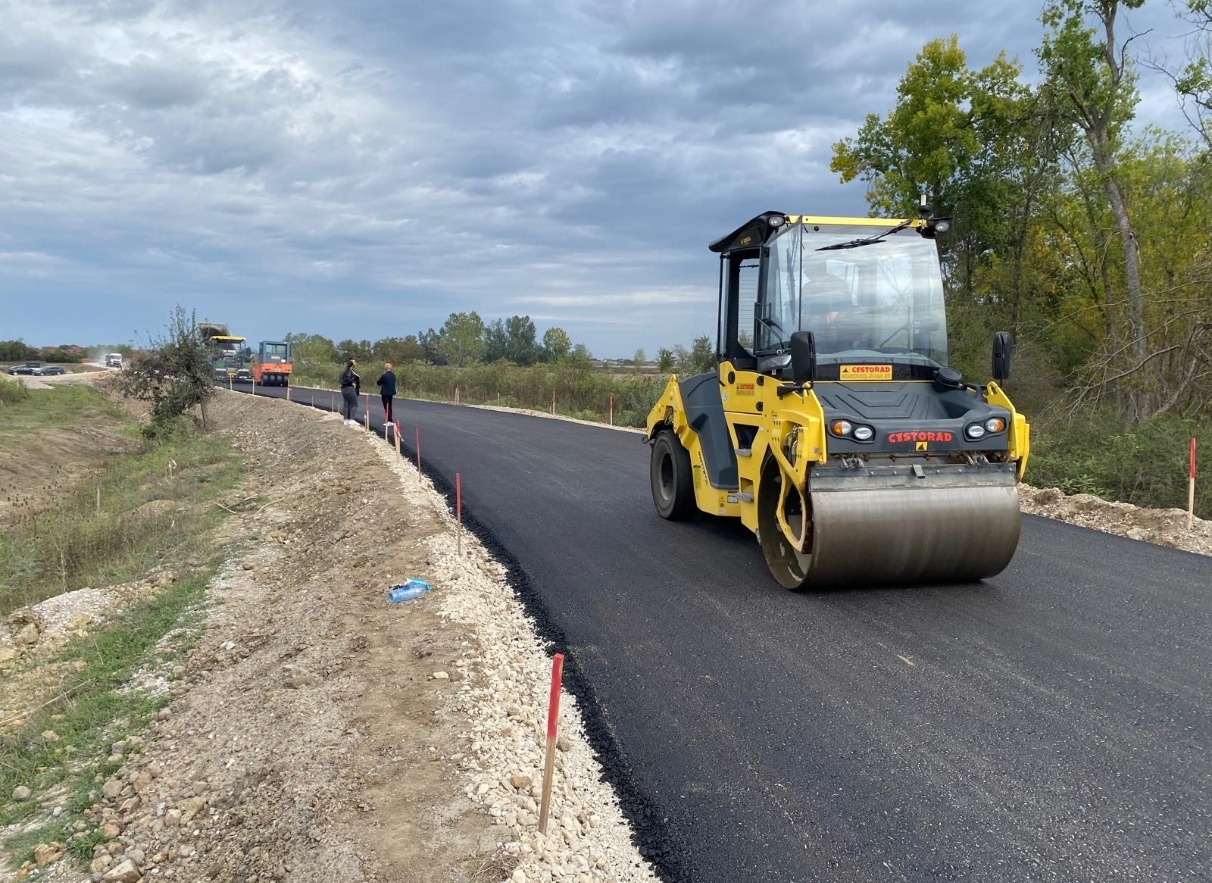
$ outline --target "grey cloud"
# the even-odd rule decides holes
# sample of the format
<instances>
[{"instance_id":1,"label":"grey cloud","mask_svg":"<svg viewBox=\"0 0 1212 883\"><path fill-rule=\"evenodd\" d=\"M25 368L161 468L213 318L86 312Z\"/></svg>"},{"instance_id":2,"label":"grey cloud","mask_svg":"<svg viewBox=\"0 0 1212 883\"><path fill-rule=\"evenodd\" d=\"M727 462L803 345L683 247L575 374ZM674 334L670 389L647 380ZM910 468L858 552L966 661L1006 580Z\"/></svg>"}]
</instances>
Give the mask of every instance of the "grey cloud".
<instances>
[{"instance_id":1,"label":"grey cloud","mask_svg":"<svg viewBox=\"0 0 1212 883\"><path fill-rule=\"evenodd\" d=\"M60 43L41 34L31 33L18 25L0 32L0 94L7 92L11 93L35 83L56 79L70 57L68 50Z\"/></svg>"},{"instance_id":2,"label":"grey cloud","mask_svg":"<svg viewBox=\"0 0 1212 883\"><path fill-rule=\"evenodd\" d=\"M108 80L99 87L100 91L108 93L122 102L140 108L153 110L176 106L197 105L209 92L208 75L204 72L196 69L192 70L158 62L147 56L139 56L127 64L111 68Z\"/></svg>"},{"instance_id":3,"label":"grey cloud","mask_svg":"<svg viewBox=\"0 0 1212 883\"><path fill-rule=\"evenodd\" d=\"M0 127L0 164L16 181L0 189L0 205L14 239L4 250L63 258L56 279L20 282L26 293L103 294L115 327L154 325L147 312L191 297L210 318L248 323L241 333L277 336L292 329L359 338L437 327L452 309L476 309L489 318L524 310L562 324L600 354L627 355L708 332L714 320L715 263L705 244L766 208L840 215L863 211L862 185L841 186L827 167L832 142L855 131L865 114L889 111L895 84L925 40L957 32L972 64L986 64L1003 46L1029 63L1038 32L1036 4L1012 0L918 4L791 4L525 0L445 2L232 0L99 3L58 4L63 26L25 34L38 52L1 53L0 98L23 113L19 129ZM116 28L131 44L118 54L93 39L98 22ZM290 297L291 328L259 305ZM16 31L0 10L0 35Z\"/></svg>"}]
</instances>

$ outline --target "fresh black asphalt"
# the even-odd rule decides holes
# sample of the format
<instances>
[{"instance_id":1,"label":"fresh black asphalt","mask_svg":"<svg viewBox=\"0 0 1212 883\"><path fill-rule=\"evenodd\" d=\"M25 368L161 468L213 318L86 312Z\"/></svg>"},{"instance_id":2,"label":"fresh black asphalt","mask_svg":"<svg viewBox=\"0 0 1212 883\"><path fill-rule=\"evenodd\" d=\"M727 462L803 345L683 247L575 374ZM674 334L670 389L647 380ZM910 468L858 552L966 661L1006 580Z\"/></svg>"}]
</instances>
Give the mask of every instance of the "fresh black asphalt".
<instances>
[{"instance_id":1,"label":"fresh black asphalt","mask_svg":"<svg viewBox=\"0 0 1212 883\"><path fill-rule=\"evenodd\" d=\"M730 520L701 517L687 524L666 523L655 514L648 485L648 449L637 434L497 411L397 399L397 416L409 456L419 426L424 469L446 491L460 472L466 520L510 567L513 582L547 638L568 657L567 684L586 707L590 736L637 832L640 848L668 881L1157 881L1212 881L1212 559L1028 516L1017 555L1005 573L977 585L790 593L770 579L753 536ZM294 389L291 397L308 405L309 390ZM316 393L315 406L329 408L328 393Z\"/></svg>"}]
</instances>

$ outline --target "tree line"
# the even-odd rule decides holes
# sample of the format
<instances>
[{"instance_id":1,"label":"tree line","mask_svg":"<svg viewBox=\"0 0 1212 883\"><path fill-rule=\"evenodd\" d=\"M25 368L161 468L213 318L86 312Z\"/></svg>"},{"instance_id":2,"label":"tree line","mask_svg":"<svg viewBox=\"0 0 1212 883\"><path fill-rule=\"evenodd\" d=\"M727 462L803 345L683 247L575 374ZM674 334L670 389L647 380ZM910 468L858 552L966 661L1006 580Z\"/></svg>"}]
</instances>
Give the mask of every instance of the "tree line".
<instances>
[{"instance_id":1,"label":"tree line","mask_svg":"<svg viewBox=\"0 0 1212 883\"><path fill-rule=\"evenodd\" d=\"M1212 13L1212 0L1170 0L1188 38L1182 56L1163 59L1125 25L1124 12L1142 8L1146 0L1046 0L1042 12L1037 77L1024 78L1022 63L1003 54L981 69L970 67L956 35L929 41L908 65L889 112L869 115L853 135L834 143L831 167L844 181L865 180L870 209L883 216L912 217L923 191L937 215L951 218L951 231L938 237L947 295L951 362L971 376L987 376L991 332L1010 329L1019 343L1010 395L1033 424L1032 457L1026 478L1034 484L1153 506L1185 506L1187 441L1194 436L1205 451L1212 442ZM1133 125L1142 98L1138 86L1141 69L1152 69L1169 88L1187 123L1176 131ZM1206 516L1212 495L1201 488L1195 508Z\"/></svg>"},{"instance_id":2,"label":"tree line","mask_svg":"<svg viewBox=\"0 0 1212 883\"><path fill-rule=\"evenodd\" d=\"M87 351L80 346L69 344L64 344L56 346L36 347L28 345L18 338L17 340L0 341L0 362L14 362L35 361L65 363L78 363L84 361L88 355Z\"/></svg>"},{"instance_id":3,"label":"tree line","mask_svg":"<svg viewBox=\"0 0 1212 883\"><path fill-rule=\"evenodd\" d=\"M387 337L372 341L347 339L337 342L318 334L291 332L283 338L291 344L294 360L304 366L316 368L343 363L351 358L363 363L388 362L398 365L413 363L463 368L479 364L505 362L522 367L565 362L590 362L594 356L584 344L574 342L565 330L557 326L546 329L540 340L534 321L528 316L514 316L487 322L475 311L451 313L440 328L401 337ZM658 372L697 373L710 370L715 366L714 344L706 335L695 338L689 348L679 345L659 348L654 366ZM644 349L638 349L631 360L620 360L638 370L648 364Z\"/></svg>"},{"instance_id":4,"label":"tree line","mask_svg":"<svg viewBox=\"0 0 1212 883\"><path fill-rule=\"evenodd\" d=\"M938 239L944 263L955 358L983 373L991 330L1009 328L1023 344L1018 378L1033 406L1067 418L1097 414L1134 429L1164 418L1206 418L1212 383L1212 92L1212 0L1175 0L1174 9L1192 33L1183 59L1169 63L1146 54L1140 36L1126 32L1122 13L1142 7L1147 0L1048 0L1042 11L1037 80L1024 80L1022 65L1003 54L984 68L971 69L955 35L926 43L899 83L895 105L885 116L870 114L855 134L834 144L831 168L845 181L865 180L871 209L899 217L911 214L923 189L938 214L950 216L953 230ZM1141 100L1137 85L1142 64L1162 73L1190 124L1181 131L1131 127Z\"/></svg>"}]
</instances>

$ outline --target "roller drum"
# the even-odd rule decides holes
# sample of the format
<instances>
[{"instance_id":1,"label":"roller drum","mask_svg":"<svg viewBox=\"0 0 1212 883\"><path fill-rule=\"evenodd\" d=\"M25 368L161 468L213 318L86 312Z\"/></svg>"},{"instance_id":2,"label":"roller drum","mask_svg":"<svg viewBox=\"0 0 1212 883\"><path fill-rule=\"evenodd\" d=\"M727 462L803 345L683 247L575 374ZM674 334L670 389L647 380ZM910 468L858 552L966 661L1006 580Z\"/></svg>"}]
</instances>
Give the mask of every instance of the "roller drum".
<instances>
[{"instance_id":1,"label":"roller drum","mask_svg":"<svg viewBox=\"0 0 1212 883\"><path fill-rule=\"evenodd\" d=\"M999 574L1011 561L1019 539L1021 519L1018 494L1016 486L908 488L814 491L810 496L812 535L810 551L801 558L806 571L803 586L812 588L909 583L948 583L973 581Z\"/></svg>"}]
</instances>

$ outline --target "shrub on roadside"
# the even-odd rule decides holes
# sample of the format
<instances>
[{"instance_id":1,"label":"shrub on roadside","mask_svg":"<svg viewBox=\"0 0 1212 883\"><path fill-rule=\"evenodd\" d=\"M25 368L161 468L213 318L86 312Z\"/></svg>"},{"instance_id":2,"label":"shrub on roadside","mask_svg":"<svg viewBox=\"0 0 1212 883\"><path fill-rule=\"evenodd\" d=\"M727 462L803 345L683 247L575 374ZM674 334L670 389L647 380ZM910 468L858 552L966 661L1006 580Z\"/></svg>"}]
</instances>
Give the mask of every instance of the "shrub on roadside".
<instances>
[{"instance_id":1,"label":"shrub on roadside","mask_svg":"<svg viewBox=\"0 0 1212 883\"><path fill-rule=\"evenodd\" d=\"M1067 424L1033 426L1032 449L1025 480L1036 487L1058 487L1067 494L1083 493L1151 508L1186 508L1188 495L1189 439L1195 436L1198 449L1212 454L1212 425L1162 418L1133 429L1117 428L1110 417L1078 420ZM1201 517L1212 517L1212 494L1206 483L1198 484L1195 511Z\"/></svg>"},{"instance_id":2,"label":"shrub on roadside","mask_svg":"<svg viewBox=\"0 0 1212 883\"><path fill-rule=\"evenodd\" d=\"M170 431L169 424L196 407L201 407L201 423L206 424L206 402L215 395L213 370L194 315L188 315L178 306L168 327L167 336L154 342L152 346L134 360L130 367L120 374L117 382L124 396L150 402L152 418L143 433L149 438L157 438Z\"/></svg>"},{"instance_id":3,"label":"shrub on roadside","mask_svg":"<svg viewBox=\"0 0 1212 883\"><path fill-rule=\"evenodd\" d=\"M27 400L30 396L30 390L19 382L11 381L4 379L0 379L0 405L5 405Z\"/></svg>"}]
</instances>

